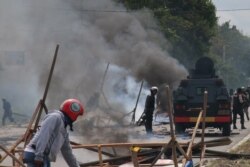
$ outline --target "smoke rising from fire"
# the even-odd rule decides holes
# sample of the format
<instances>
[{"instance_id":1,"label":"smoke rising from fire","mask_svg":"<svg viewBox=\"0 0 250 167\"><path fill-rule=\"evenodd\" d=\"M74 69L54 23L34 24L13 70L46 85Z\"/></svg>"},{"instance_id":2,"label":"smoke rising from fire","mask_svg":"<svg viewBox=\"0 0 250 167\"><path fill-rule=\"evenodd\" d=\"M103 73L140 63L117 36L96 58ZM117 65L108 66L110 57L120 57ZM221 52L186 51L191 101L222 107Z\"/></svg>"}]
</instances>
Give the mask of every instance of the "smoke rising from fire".
<instances>
[{"instance_id":1,"label":"smoke rising from fire","mask_svg":"<svg viewBox=\"0 0 250 167\"><path fill-rule=\"evenodd\" d=\"M34 110L38 100L42 97L52 61L56 44L60 45L58 56L53 75L46 102L48 108L56 108L66 98L76 97L80 99L85 103L95 91L100 91L102 78L108 63L125 70L118 70L120 75L117 75L117 68L110 68L104 86L103 90L107 95L114 96L121 96L117 92L115 88L121 88L121 84L116 84L124 78L129 77L133 79L124 80L139 83L144 80L147 86L166 84L174 85L187 75L187 70L166 52L171 46L158 29L157 23L150 12L143 10L135 12L121 12L126 10L122 4L116 3L111 0L20 0L0 0L1 41L0 45L2 53L13 51L17 51L17 53L24 53L24 62L10 66L6 65L6 55L4 54L0 57L2 70L0 71L1 85L1 91L2 96L10 100L14 106L23 112L30 112ZM118 105L117 110L125 110L126 106ZM137 96L137 90L132 90L123 93L135 92ZM127 100L123 98L123 105L126 105ZM137 97L133 95L135 102ZM108 98L114 100L120 98ZM108 101L112 104L115 101Z\"/></svg>"},{"instance_id":2,"label":"smoke rising from fire","mask_svg":"<svg viewBox=\"0 0 250 167\"><path fill-rule=\"evenodd\" d=\"M77 0L70 1L62 0L56 0L52 1L48 0L41 1L37 0L13 1L3 0L1 2L1 14L0 19L2 23L1 48L2 51L21 51L25 52L25 68L31 69L25 71L26 75L21 76L17 73L13 72L7 68L1 71L2 75L8 73L13 76L19 75L15 78L19 81L28 79L32 80L32 85L36 85L36 80L38 80L40 87L40 92L34 91L37 96L41 95L44 89L56 44L60 44L59 54L54 73L49 94L49 104L57 104L66 97L74 96L78 96L86 101L93 92L100 87L100 78L102 78L105 68L108 62L120 66L129 71L129 75L133 76L138 81L144 80L150 85L159 85L165 83L172 85L187 75L185 68L181 65L166 52L170 46L162 34L158 31L156 22L150 12L140 11L131 13L127 12L114 12L117 11L126 11L123 6L110 0L85 0L81 1ZM29 83L24 83L24 87L30 88ZM115 11L113 12L104 12L106 11Z\"/></svg>"},{"instance_id":3,"label":"smoke rising from fire","mask_svg":"<svg viewBox=\"0 0 250 167\"><path fill-rule=\"evenodd\" d=\"M147 86L166 84L174 85L187 75L186 69L166 52L171 46L158 29L152 13L143 11L129 13L125 12L100 12L104 11L124 11L125 9L121 4L117 4L110 0L0 0L0 19L1 23L0 36L0 76L1 82L0 95L10 101L15 112L31 116L43 95L54 53L57 44L60 44L58 55L47 98L45 103L49 109L57 108L62 101L67 98L75 97L86 103L93 93L100 90L104 73L108 63L110 64L104 84L103 90L112 109L108 109L97 116L108 119L103 122L92 118L98 118L94 113L86 113L84 120L74 126L76 130L80 129L85 139L86 143L111 142L126 142L129 138L125 128L121 130L119 124L124 123L123 116L134 108L141 81L144 80L144 88L139 102L145 103L145 97L149 92ZM110 123L115 124L108 129L103 127ZM143 109L143 104L138 106L137 111ZM89 159L93 158L88 155L81 156ZM107 103L102 102L105 109ZM99 121L99 125L94 123Z\"/></svg>"}]
</instances>

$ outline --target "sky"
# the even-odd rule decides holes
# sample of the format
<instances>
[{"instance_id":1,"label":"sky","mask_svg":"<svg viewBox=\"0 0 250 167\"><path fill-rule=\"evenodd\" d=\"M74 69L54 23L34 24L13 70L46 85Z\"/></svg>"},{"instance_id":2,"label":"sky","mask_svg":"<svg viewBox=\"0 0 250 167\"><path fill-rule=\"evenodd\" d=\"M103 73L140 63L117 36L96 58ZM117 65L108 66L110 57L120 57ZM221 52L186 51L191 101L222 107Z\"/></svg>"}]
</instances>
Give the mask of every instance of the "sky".
<instances>
[{"instance_id":1,"label":"sky","mask_svg":"<svg viewBox=\"0 0 250 167\"><path fill-rule=\"evenodd\" d=\"M239 31L240 30L244 35L250 36L250 18L249 20L250 12L250 1L248 0L212 0L212 1L215 5L217 9L217 15L219 24L221 24L227 21L230 21L230 25L235 25ZM230 10L232 11L227 11Z\"/></svg>"}]
</instances>

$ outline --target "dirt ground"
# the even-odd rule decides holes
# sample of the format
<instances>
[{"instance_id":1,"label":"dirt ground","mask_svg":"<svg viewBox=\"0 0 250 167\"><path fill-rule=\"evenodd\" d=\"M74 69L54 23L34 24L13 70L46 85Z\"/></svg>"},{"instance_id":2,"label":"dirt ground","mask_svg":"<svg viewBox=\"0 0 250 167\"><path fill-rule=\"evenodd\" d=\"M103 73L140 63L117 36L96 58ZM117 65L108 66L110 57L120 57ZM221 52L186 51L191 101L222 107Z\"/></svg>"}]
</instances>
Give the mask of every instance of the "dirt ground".
<instances>
[{"instance_id":1,"label":"dirt ground","mask_svg":"<svg viewBox=\"0 0 250 167\"><path fill-rule=\"evenodd\" d=\"M21 136L25 133L26 127L28 125L24 124L23 125L17 124L12 125L0 126L0 144L4 146L6 146L10 145L15 141Z\"/></svg>"}]
</instances>

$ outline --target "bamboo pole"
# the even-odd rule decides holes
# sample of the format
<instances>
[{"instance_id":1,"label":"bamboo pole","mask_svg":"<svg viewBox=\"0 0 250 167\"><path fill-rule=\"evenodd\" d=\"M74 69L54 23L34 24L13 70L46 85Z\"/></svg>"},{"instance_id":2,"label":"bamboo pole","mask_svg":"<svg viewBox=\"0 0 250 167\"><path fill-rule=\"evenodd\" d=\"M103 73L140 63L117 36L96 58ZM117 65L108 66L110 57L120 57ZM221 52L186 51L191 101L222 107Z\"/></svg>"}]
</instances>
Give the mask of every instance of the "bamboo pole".
<instances>
[{"instance_id":1,"label":"bamboo pole","mask_svg":"<svg viewBox=\"0 0 250 167\"><path fill-rule=\"evenodd\" d=\"M199 114L196 124L195 128L194 128L191 140L188 147L187 153L189 157L190 157L190 156L192 153L191 154L192 148L196 134L198 128L201 120L202 114L203 113L202 110Z\"/></svg>"},{"instance_id":2,"label":"bamboo pole","mask_svg":"<svg viewBox=\"0 0 250 167\"><path fill-rule=\"evenodd\" d=\"M28 129L28 131L26 131L25 138L25 147L31 138L33 136L31 135L32 131L36 131L37 128L39 123L43 108L44 110L45 108L45 112L47 115L47 108L45 104L45 102L49 88L52 76L58 53L59 47L59 45L57 45L55 51L52 63L50 70L48 79L46 85L45 90L43 96L44 97L40 100L35 112L33 115L32 119L29 124ZM33 123L35 124L33 128L33 130L32 130L31 126L32 128Z\"/></svg>"},{"instance_id":3,"label":"bamboo pole","mask_svg":"<svg viewBox=\"0 0 250 167\"><path fill-rule=\"evenodd\" d=\"M54 56L51 67L49 74L49 75L45 89L43 97L41 101L40 100L41 104L37 117L34 127L35 131L36 130L39 123L42 112L43 107L44 109L45 103L45 102L47 95L51 80L54 69L54 68L56 61L58 53L59 47L59 45L57 45L55 51ZM47 115L47 111L45 111L46 113Z\"/></svg>"},{"instance_id":4,"label":"bamboo pole","mask_svg":"<svg viewBox=\"0 0 250 167\"><path fill-rule=\"evenodd\" d=\"M104 84L104 83L107 73L110 63L108 62L107 66L104 73L101 83L100 90L100 92L102 92Z\"/></svg>"},{"instance_id":5,"label":"bamboo pole","mask_svg":"<svg viewBox=\"0 0 250 167\"><path fill-rule=\"evenodd\" d=\"M54 67L58 51L59 47L59 45L57 45L55 52L54 57L51 68L49 76L45 90L43 97L44 98L40 100L35 110L29 123L24 135L19 138L11 147L8 151L9 151L8 153L12 152L21 142L25 142L24 146L26 145L28 140L30 139L31 135L33 132L34 129L35 131L38 125L41 113L42 107L45 106L45 111L46 113L47 109L44 103L46 98L49 86L50 81L52 76L52 74ZM1 163L7 156L7 154L5 154L0 161ZM35 120L35 127L32 131L32 126L34 122Z\"/></svg>"},{"instance_id":6,"label":"bamboo pole","mask_svg":"<svg viewBox=\"0 0 250 167\"><path fill-rule=\"evenodd\" d=\"M25 133L24 136L24 141L27 141L30 136L28 136L32 133L31 128L32 130L32 126L35 120L41 106L41 100L40 100L36 108L34 113L33 114L31 119L29 123Z\"/></svg>"},{"instance_id":7,"label":"bamboo pole","mask_svg":"<svg viewBox=\"0 0 250 167\"><path fill-rule=\"evenodd\" d=\"M170 127L171 140L168 143L162 150L160 153L151 164L150 167L154 166L154 165L161 156L166 150L169 147L167 146L171 146L172 148L172 155L174 163L174 166L177 167L178 167L178 163L177 159L176 148L177 147L176 142L177 144L176 140L173 124L173 112L172 99L172 95L171 97L169 87L167 84L166 89L167 101L167 105L169 113ZM185 154L184 155L185 157Z\"/></svg>"},{"instance_id":8,"label":"bamboo pole","mask_svg":"<svg viewBox=\"0 0 250 167\"><path fill-rule=\"evenodd\" d=\"M104 147L133 147L137 146L143 148L161 147L165 147L168 146L171 140L167 143L166 142L148 143L116 143L98 144L74 144L72 145L72 149L90 148L94 148L99 146ZM232 141L228 138L223 138L221 139L217 139L205 142L208 147L214 147L223 144L223 145L227 145L231 143ZM188 142L180 143L179 141L179 145L182 147L188 147L188 146L190 143L191 142L187 143ZM196 148L200 146L200 142L193 145L193 148Z\"/></svg>"},{"instance_id":9,"label":"bamboo pole","mask_svg":"<svg viewBox=\"0 0 250 167\"><path fill-rule=\"evenodd\" d=\"M8 155L14 160L12 161L15 161L20 165L23 167L25 167L25 165L17 158L13 155L6 149L2 146L0 144L0 149L1 149Z\"/></svg>"},{"instance_id":10,"label":"bamboo pole","mask_svg":"<svg viewBox=\"0 0 250 167\"><path fill-rule=\"evenodd\" d=\"M200 167L202 167L204 162L205 153L206 149L206 145L203 145L203 147L201 151L200 162Z\"/></svg>"},{"instance_id":11,"label":"bamboo pole","mask_svg":"<svg viewBox=\"0 0 250 167\"><path fill-rule=\"evenodd\" d=\"M172 100L172 96L170 95L170 91L169 86L166 86L166 90L167 98L168 98L167 100L168 104L167 104L169 108L169 114L170 126L170 130L171 138L174 142L176 140L174 128L173 123L173 111ZM177 157L176 150L176 146L174 143L172 146L172 153L174 164L175 167L178 167Z\"/></svg>"},{"instance_id":12,"label":"bamboo pole","mask_svg":"<svg viewBox=\"0 0 250 167\"><path fill-rule=\"evenodd\" d=\"M205 91L204 94L204 102L203 107L202 122L202 134L201 141L202 143L200 144L204 145L204 141L205 131L205 122L206 124L205 120L206 116L207 104L207 91Z\"/></svg>"},{"instance_id":13,"label":"bamboo pole","mask_svg":"<svg viewBox=\"0 0 250 167\"><path fill-rule=\"evenodd\" d=\"M108 163L112 166L113 166L117 167L119 164L124 163L131 161L131 155L123 155L125 156L121 156L113 158L107 159L103 159L103 163ZM157 150L150 149L152 150L147 150L140 152L138 152L138 156L140 156L140 158L143 158L142 161L144 161L149 157L154 157L152 156L158 153L160 152ZM78 164L82 167L93 166L98 166L100 164L99 160L98 161L94 161L85 163ZM141 161L141 160L139 161L140 163Z\"/></svg>"},{"instance_id":14,"label":"bamboo pole","mask_svg":"<svg viewBox=\"0 0 250 167\"><path fill-rule=\"evenodd\" d=\"M99 144L94 145L96 146L90 147L82 147L82 148L95 152L99 153L98 152L98 148L97 150L98 145L101 145ZM113 148L112 146L113 152L115 152L115 155L112 154L107 152L103 151L102 152L103 155L111 157L115 157L116 153L114 149ZM78 146L82 144L80 144L72 141L70 141L70 143L74 148L74 146ZM92 148L95 147L97 148Z\"/></svg>"},{"instance_id":15,"label":"bamboo pole","mask_svg":"<svg viewBox=\"0 0 250 167\"><path fill-rule=\"evenodd\" d=\"M72 148L73 149L87 148L98 147L98 146L105 147L136 147L134 146L142 147L146 148L157 147L167 146L169 144L164 142L165 143L116 143L100 144L96 144L80 145L73 145ZM183 145L185 145L184 143Z\"/></svg>"},{"instance_id":16,"label":"bamboo pole","mask_svg":"<svg viewBox=\"0 0 250 167\"><path fill-rule=\"evenodd\" d=\"M138 156L137 158L138 154L139 150L140 152L140 147L130 147L132 161L134 165L134 167L139 167Z\"/></svg>"},{"instance_id":17,"label":"bamboo pole","mask_svg":"<svg viewBox=\"0 0 250 167\"><path fill-rule=\"evenodd\" d=\"M232 140L229 138L223 138L221 139L217 139L209 141L206 141L205 143L207 148L208 147L213 147L225 145L228 145L232 143ZM197 143L196 142L193 146L193 149L200 148L201 146L201 141Z\"/></svg>"},{"instance_id":18,"label":"bamboo pole","mask_svg":"<svg viewBox=\"0 0 250 167\"><path fill-rule=\"evenodd\" d=\"M205 153L205 146L206 148L204 140L205 132L205 122L206 124L205 120L206 116L207 104L207 96L208 92L206 91L204 91L204 97L203 110L202 119L203 117L202 122L202 132L201 141L201 145L202 149L200 150L202 150L200 160L200 166L204 165L203 164L203 160Z\"/></svg>"},{"instance_id":19,"label":"bamboo pole","mask_svg":"<svg viewBox=\"0 0 250 167\"><path fill-rule=\"evenodd\" d=\"M142 80L139 92L137 98L136 104L134 109L132 110L133 114L132 117L131 124L135 124L135 115L137 107L141 93L141 92L143 85L144 81Z\"/></svg>"},{"instance_id":20,"label":"bamboo pole","mask_svg":"<svg viewBox=\"0 0 250 167\"><path fill-rule=\"evenodd\" d=\"M100 166L101 167L103 166L102 154L101 145L98 145L98 153Z\"/></svg>"},{"instance_id":21,"label":"bamboo pole","mask_svg":"<svg viewBox=\"0 0 250 167\"><path fill-rule=\"evenodd\" d=\"M172 139L170 139L170 141L166 144L168 145L165 145L161 151L150 165L150 167L154 166L157 161L161 156L172 144Z\"/></svg>"},{"instance_id":22,"label":"bamboo pole","mask_svg":"<svg viewBox=\"0 0 250 167\"><path fill-rule=\"evenodd\" d=\"M188 156L183 149L180 144L176 141L176 144L175 142L177 149L178 147L178 149L187 160Z\"/></svg>"},{"instance_id":23,"label":"bamboo pole","mask_svg":"<svg viewBox=\"0 0 250 167\"><path fill-rule=\"evenodd\" d=\"M185 159L183 161L183 165L184 167L187 161L188 160L190 160L192 155L192 148L194 141L194 139L196 135L197 130L201 120L202 114L203 113L202 110L199 114L196 124L195 129L194 127L193 133L191 138L191 142L190 140L188 148L187 151L187 153L188 159Z\"/></svg>"},{"instance_id":24,"label":"bamboo pole","mask_svg":"<svg viewBox=\"0 0 250 167\"><path fill-rule=\"evenodd\" d=\"M13 146L11 146L11 148L7 151L11 151L10 152L16 148L23 140L23 137L19 138L16 142L16 144L15 142ZM0 163L4 161L8 155L5 151L5 156L4 154L0 160Z\"/></svg>"},{"instance_id":25,"label":"bamboo pole","mask_svg":"<svg viewBox=\"0 0 250 167\"><path fill-rule=\"evenodd\" d=\"M110 63L108 62L107 66L104 73L101 83L99 92L101 96L102 94L103 97L105 102L109 109L113 108L111 107L109 102L108 102L107 98L104 93L103 89L105 80L109 67Z\"/></svg>"}]
</instances>

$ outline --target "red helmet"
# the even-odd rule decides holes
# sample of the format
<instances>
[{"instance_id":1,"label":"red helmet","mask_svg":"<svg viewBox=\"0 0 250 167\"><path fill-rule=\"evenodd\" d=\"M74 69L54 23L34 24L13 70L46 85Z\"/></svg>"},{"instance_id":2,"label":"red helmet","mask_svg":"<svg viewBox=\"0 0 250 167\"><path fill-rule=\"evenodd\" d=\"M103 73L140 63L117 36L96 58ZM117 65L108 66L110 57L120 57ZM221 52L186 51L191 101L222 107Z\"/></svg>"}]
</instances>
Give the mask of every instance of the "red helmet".
<instances>
[{"instance_id":1,"label":"red helmet","mask_svg":"<svg viewBox=\"0 0 250 167\"><path fill-rule=\"evenodd\" d=\"M84 111L84 108L80 101L76 99L69 99L65 100L62 104L61 103L60 110L64 113L73 121L75 121L79 115L83 115Z\"/></svg>"}]
</instances>

